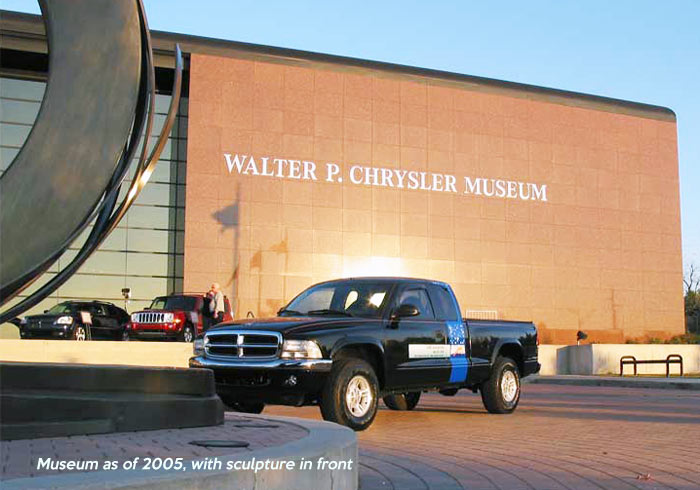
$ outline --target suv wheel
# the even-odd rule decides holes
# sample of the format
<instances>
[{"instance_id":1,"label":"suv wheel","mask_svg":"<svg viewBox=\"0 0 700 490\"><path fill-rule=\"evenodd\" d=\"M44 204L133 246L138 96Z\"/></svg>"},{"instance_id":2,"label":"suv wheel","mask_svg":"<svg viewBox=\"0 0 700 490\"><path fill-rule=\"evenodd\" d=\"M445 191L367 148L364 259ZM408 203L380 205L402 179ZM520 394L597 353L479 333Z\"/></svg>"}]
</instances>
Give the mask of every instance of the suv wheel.
<instances>
[{"instance_id":1,"label":"suv wheel","mask_svg":"<svg viewBox=\"0 0 700 490\"><path fill-rule=\"evenodd\" d=\"M86 330L84 326L80 325L77 325L74 330L73 337L74 340L79 341L85 341L87 338Z\"/></svg>"},{"instance_id":2,"label":"suv wheel","mask_svg":"<svg viewBox=\"0 0 700 490\"><path fill-rule=\"evenodd\" d=\"M378 401L378 383L376 375L371 365L360 359L343 359L333 363L330 376L325 385L321 396L320 407L324 420L335 422L357 431L363 430L370 426L376 416Z\"/></svg>"},{"instance_id":3,"label":"suv wheel","mask_svg":"<svg viewBox=\"0 0 700 490\"><path fill-rule=\"evenodd\" d=\"M129 341L130 339L128 330L125 329L122 333L120 341Z\"/></svg>"},{"instance_id":4,"label":"suv wheel","mask_svg":"<svg viewBox=\"0 0 700 490\"><path fill-rule=\"evenodd\" d=\"M421 396L421 392L410 392L396 395L390 395L383 397L383 401L388 408L392 410L401 410L399 411L413 410L419 402Z\"/></svg>"},{"instance_id":5,"label":"suv wheel","mask_svg":"<svg viewBox=\"0 0 700 490\"><path fill-rule=\"evenodd\" d=\"M264 410L265 404L261 402L248 402L240 401L234 398L224 395L219 395L220 398L225 405L232 410L237 412L257 414L261 413Z\"/></svg>"},{"instance_id":6,"label":"suv wheel","mask_svg":"<svg viewBox=\"0 0 700 490\"><path fill-rule=\"evenodd\" d=\"M505 357L498 357L493 366L490 378L481 385L481 394L483 403L488 412L499 414L512 413L518 405L520 394L520 379L517 365L512 359Z\"/></svg>"},{"instance_id":7,"label":"suv wheel","mask_svg":"<svg viewBox=\"0 0 700 490\"><path fill-rule=\"evenodd\" d=\"M193 330L191 326L190 325L186 325L183 329L181 336L181 340L184 342L188 342L189 343L193 342L194 338Z\"/></svg>"}]
</instances>

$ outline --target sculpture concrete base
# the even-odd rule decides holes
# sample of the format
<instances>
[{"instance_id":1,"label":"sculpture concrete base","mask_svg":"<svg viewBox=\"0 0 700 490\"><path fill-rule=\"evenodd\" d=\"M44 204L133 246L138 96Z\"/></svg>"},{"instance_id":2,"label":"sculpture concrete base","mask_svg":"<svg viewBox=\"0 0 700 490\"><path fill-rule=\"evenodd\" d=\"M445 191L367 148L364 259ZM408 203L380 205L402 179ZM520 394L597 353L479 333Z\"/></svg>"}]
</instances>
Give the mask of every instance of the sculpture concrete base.
<instances>
[{"instance_id":1,"label":"sculpture concrete base","mask_svg":"<svg viewBox=\"0 0 700 490\"><path fill-rule=\"evenodd\" d=\"M171 368L144 368L140 367L8 362L0 364L0 440L7 440L130 431L217 425L223 423L223 406L215 391L212 371Z\"/></svg>"}]
</instances>

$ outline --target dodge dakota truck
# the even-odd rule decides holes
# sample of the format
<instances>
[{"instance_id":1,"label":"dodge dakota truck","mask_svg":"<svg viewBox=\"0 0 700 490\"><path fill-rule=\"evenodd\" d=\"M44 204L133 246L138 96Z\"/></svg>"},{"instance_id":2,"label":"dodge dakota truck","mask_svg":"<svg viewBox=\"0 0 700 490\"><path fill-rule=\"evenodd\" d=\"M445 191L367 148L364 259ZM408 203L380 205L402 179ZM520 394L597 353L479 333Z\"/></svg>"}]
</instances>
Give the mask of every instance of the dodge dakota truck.
<instances>
[{"instance_id":1,"label":"dodge dakota truck","mask_svg":"<svg viewBox=\"0 0 700 490\"><path fill-rule=\"evenodd\" d=\"M303 405L319 404L323 418L361 431L369 427L375 418L380 397L391 410L411 410L418 404L422 391L437 391L446 396L453 396L462 388L480 392L485 408L492 413L512 413L520 400L520 378L539 372L537 330L531 322L463 319L452 287L442 282L422 279L369 277L335 280L314 285L297 296L272 318L240 320L220 325L208 331L194 342L194 355L189 362L190 367L213 369L216 389L224 404L237 411L260 413L266 404Z\"/></svg>"}]
</instances>

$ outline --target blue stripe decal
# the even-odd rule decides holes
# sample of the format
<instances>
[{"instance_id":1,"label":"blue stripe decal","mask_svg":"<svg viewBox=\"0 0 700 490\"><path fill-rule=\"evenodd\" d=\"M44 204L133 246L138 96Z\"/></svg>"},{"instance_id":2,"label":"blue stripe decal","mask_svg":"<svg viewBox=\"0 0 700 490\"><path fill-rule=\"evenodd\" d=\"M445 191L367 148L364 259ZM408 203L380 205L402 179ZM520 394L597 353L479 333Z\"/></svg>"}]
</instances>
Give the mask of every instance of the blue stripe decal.
<instances>
[{"instance_id":1,"label":"blue stripe decal","mask_svg":"<svg viewBox=\"0 0 700 490\"><path fill-rule=\"evenodd\" d=\"M464 325L462 321L447 321L448 333L448 343L450 346L450 365L451 363L450 383L457 383L466 381L468 370L469 361L466 357L466 349L465 344L466 338Z\"/></svg>"}]
</instances>

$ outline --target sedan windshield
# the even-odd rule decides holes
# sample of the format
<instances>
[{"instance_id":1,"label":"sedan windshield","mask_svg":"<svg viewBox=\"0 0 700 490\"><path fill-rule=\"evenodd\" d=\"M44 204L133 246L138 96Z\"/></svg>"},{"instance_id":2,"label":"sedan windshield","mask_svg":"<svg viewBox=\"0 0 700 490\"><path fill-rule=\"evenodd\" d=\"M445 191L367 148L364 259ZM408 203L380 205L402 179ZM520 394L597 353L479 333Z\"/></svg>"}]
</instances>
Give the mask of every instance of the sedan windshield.
<instances>
[{"instance_id":1,"label":"sedan windshield","mask_svg":"<svg viewBox=\"0 0 700 490\"><path fill-rule=\"evenodd\" d=\"M292 316L296 315L313 316L354 316L368 318L378 318L382 316L385 304L388 299L391 283L384 281L351 280L339 282L327 283L311 287L300 294L279 312L279 316Z\"/></svg>"}]
</instances>

